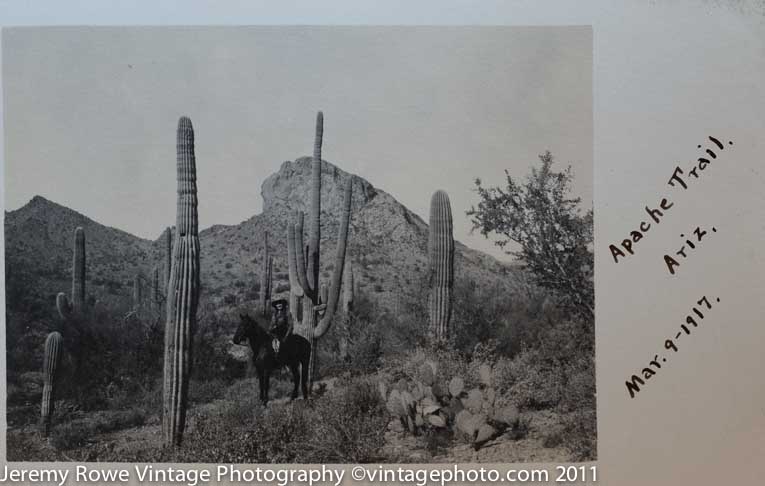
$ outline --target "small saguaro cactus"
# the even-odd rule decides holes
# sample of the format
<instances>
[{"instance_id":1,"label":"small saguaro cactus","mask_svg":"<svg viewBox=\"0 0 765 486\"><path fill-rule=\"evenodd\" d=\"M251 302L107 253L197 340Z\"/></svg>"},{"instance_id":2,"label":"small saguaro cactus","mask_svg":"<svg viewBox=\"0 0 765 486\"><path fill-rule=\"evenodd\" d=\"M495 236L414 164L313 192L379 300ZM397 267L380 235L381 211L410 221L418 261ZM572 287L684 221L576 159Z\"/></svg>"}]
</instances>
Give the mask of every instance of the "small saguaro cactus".
<instances>
[{"instance_id":1,"label":"small saguaro cactus","mask_svg":"<svg viewBox=\"0 0 765 486\"><path fill-rule=\"evenodd\" d=\"M342 306L343 312L347 314L352 311L354 299L354 282L353 269L351 265L347 265L344 272L343 283L343 297Z\"/></svg>"},{"instance_id":2,"label":"small saguaro cactus","mask_svg":"<svg viewBox=\"0 0 765 486\"><path fill-rule=\"evenodd\" d=\"M141 275L137 273L134 277L133 286L133 308L135 312L139 312L143 306L144 299L143 290L143 279Z\"/></svg>"},{"instance_id":3,"label":"small saguaro cactus","mask_svg":"<svg viewBox=\"0 0 765 486\"><path fill-rule=\"evenodd\" d=\"M288 253L288 272L290 289L289 300L290 313L294 321L297 322L301 320L301 300L304 295L302 287L300 286L297 274L295 240L292 235L294 230L292 223L288 223L287 231ZM296 212L294 216L296 223L299 227L302 234L303 216L302 212ZM302 253L302 248L298 248L297 251Z\"/></svg>"},{"instance_id":4,"label":"small saguaro cactus","mask_svg":"<svg viewBox=\"0 0 765 486\"><path fill-rule=\"evenodd\" d=\"M160 283L159 273L160 275L159 267L158 265L153 267L152 274L150 296L151 307L151 311L154 312L158 309L162 300L159 281Z\"/></svg>"},{"instance_id":5,"label":"small saguaro cactus","mask_svg":"<svg viewBox=\"0 0 765 486\"><path fill-rule=\"evenodd\" d=\"M295 330L311 342L312 350L309 368L309 390L313 382L317 340L325 334L332 323L338 302L345 259L351 209L353 176L347 178L344 190L343 209L340 219L334 269L331 278L326 302L321 302L319 293L321 188L321 149L323 141L323 114L319 111L317 115L314 149L312 164L310 218L311 224L309 238L307 261L302 251L303 243L302 217L298 217L297 222L293 225L289 225L288 240L293 240L287 244L292 246L295 258L290 260L291 271L297 275L298 284L303 290L302 324Z\"/></svg>"},{"instance_id":6,"label":"small saguaro cactus","mask_svg":"<svg viewBox=\"0 0 765 486\"><path fill-rule=\"evenodd\" d=\"M63 349L63 337L59 332L55 331L47 335L44 348L43 371L43 389L41 407L41 431L44 437L49 434L54 408L56 378L61 360Z\"/></svg>"},{"instance_id":7,"label":"small saguaro cactus","mask_svg":"<svg viewBox=\"0 0 765 486\"><path fill-rule=\"evenodd\" d=\"M196 173L194 149L194 133L190 118L180 117L177 130L177 209L175 238L167 299L167 317L165 330L163 396L163 440L166 445L180 446L184 432L191 365L193 332L196 326L196 314L199 296L200 276Z\"/></svg>"},{"instance_id":8,"label":"small saguaro cactus","mask_svg":"<svg viewBox=\"0 0 765 486\"><path fill-rule=\"evenodd\" d=\"M270 313L270 309L272 293L272 284L273 258L270 254L268 244L268 233L264 231L264 237L263 246L264 250L263 265L261 274L260 297L260 306L262 315L266 316Z\"/></svg>"},{"instance_id":9,"label":"small saguaro cactus","mask_svg":"<svg viewBox=\"0 0 765 486\"><path fill-rule=\"evenodd\" d=\"M173 247L172 234L172 228L168 227L166 231L165 254L165 291L167 296L167 291L169 286L172 261L172 251Z\"/></svg>"},{"instance_id":10,"label":"small saguaro cactus","mask_svg":"<svg viewBox=\"0 0 765 486\"><path fill-rule=\"evenodd\" d=\"M62 319L68 319L72 314L77 315L84 311L85 305L85 235L83 227L77 227L74 232L73 260L72 267L72 281L71 302L67 299L66 294L62 292L57 294L56 301L57 310Z\"/></svg>"},{"instance_id":11,"label":"small saguaro cactus","mask_svg":"<svg viewBox=\"0 0 765 486\"><path fill-rule=\"evenodd\" d=\"M340 358L345 361L349 358L348 351L351 322L351 313L353 312L354 292L354 285L353 268L349 263L345 269L343 279L342 319L338 342Z\"/></svg>"},{"instance_id":12,"label":"small saguaro cactus","mask_svg":"<svg viewBox=\"0 0 765 486\"><path fill-rule=\"evenodd\" d=\"M439 190L433 194L430 205L429 238L428 242L430 291L429 301L430 331L434 339L438 342L442 342L448 339L451 313L452 290L454 278L454 248L452 215L449 199L446 192Z\"/></svg>"}]
</instances>

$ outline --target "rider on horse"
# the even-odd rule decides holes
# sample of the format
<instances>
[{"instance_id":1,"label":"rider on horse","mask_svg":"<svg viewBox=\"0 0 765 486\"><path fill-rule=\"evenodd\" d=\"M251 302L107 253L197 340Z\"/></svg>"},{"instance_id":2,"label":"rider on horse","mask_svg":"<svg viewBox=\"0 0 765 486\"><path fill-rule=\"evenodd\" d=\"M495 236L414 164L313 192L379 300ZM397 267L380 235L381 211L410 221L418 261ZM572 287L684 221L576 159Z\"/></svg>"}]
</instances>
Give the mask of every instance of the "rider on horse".
<instances>
[{"instance_id":1,"label":"rider on horse","mask_svg":"<svg viewBox=\"0 0 765 486\"><path fill-rule=\"evenodd\" d=\"M271 318L271 324L269 329L269 333L273 338L272 345L275 353L278 355L281 345L293 331L293 320L288 310L287 301L284 299L279 299L272 302L273 311Z\"/></svg>"}]
</instances>

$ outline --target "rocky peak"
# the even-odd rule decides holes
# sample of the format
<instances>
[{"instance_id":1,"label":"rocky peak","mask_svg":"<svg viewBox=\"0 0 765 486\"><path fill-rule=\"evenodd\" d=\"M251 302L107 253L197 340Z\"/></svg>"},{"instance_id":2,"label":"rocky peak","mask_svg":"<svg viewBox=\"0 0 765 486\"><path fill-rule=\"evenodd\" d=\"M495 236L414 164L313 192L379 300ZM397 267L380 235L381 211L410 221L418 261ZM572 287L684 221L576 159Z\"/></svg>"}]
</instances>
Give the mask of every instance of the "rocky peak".
<instances>
[{"instance_id":1,"label":"rocky peak","mask_svg":"<svg viewBox=\"0 0 765 486\"><path fill-rule=\"evenodd\" d=\"M271 175L263 182L261 191L264 213L281 212L292 210L308 211L311 194L312 157L301 157L293 161L287 161L283 162L278 172ZM329 162L322 160L322 188L321 199L323 212L339 213L342 206L343 190L345 182L351 175ZM371 201L377 195L377 191L368 181L356 175L353 186L353 210L357 210Z\"/></svg>"}]
</instances>

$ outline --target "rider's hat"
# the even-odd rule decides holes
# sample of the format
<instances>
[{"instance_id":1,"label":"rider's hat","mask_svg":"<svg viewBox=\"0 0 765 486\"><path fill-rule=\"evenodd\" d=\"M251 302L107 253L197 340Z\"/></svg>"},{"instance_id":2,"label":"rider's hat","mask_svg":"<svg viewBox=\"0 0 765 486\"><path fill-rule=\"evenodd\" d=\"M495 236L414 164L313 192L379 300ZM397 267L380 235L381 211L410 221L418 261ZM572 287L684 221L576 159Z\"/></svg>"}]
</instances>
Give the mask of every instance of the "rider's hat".
<instances>
[{"instance_id":1,"label":"rider's hat","mask_svg":"<svg viewBox=\"0 0 765 486\"><path fill-rule=\"evenodd\" d=\"M276 304L281 304L285 306L286 308L287 304L287 300L285 299L279 299L272 301L271 305L275 308L278 305Z\"/></svg>"}]
</instances>

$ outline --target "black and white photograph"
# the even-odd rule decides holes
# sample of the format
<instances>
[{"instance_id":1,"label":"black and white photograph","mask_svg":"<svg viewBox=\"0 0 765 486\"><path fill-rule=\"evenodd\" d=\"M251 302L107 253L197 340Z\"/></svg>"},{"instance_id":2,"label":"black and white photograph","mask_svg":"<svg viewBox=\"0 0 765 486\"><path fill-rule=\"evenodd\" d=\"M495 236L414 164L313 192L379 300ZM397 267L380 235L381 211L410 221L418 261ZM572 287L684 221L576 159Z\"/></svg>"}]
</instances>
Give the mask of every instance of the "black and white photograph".
<instances>
[{"instance_id":1,"label":"black and white photograph","mask_svg":"<svg viewBox=\"0 0 765 486\"><path fill-rule=\"evenodd\" d=\"M4 127L6 413L8 462L102 462L231 464L572 463L597 460L593 222L593 35L591 26L223 26L219 27L23 27L3 29L2 56Z\"/></svg>"}]
</instances>

